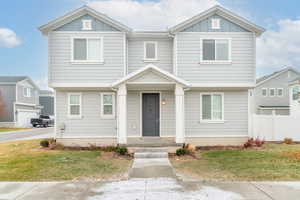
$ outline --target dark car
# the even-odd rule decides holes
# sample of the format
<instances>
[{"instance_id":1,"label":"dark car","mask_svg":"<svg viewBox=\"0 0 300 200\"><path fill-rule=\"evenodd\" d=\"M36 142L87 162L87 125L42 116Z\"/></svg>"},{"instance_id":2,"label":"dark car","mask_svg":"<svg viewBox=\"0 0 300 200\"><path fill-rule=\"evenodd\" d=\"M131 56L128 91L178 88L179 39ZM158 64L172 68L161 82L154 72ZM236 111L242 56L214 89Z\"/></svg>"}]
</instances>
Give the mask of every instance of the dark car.
<instances>
[{"instance_id":1,"label":"dark car","mask_svg":"<svg viewBox=\"0 0 300 200\"><path fill-rule=\"evenodd\" d=\"M45 115L40 115L39 118L33 118L31 119L31 123L33 127L39 127L37 126L44 127L48 127L48 126L53 124L53 121L49 116Z\"/></svg>"}]
</instances>

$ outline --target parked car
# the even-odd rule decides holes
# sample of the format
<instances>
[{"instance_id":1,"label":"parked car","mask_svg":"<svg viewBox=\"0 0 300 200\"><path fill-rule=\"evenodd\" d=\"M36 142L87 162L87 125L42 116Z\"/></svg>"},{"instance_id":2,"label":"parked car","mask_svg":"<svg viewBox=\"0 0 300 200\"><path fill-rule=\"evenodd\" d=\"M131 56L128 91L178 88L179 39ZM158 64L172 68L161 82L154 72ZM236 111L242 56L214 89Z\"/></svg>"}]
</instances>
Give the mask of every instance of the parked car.
<instances>
[{"instance_id":1,"label":"parked car","mask_svg":"<svg viewBox=\"0 0 300 200\"><path fill-rule=\"evenodd\" d=\"M51 116L44 115L40 115L39 118L33 118L31 119L31 123L33 127L39 127L37 126L48 127L50 125L54 124L54 121L49 117Z\"/></svg>"}]
</instances>

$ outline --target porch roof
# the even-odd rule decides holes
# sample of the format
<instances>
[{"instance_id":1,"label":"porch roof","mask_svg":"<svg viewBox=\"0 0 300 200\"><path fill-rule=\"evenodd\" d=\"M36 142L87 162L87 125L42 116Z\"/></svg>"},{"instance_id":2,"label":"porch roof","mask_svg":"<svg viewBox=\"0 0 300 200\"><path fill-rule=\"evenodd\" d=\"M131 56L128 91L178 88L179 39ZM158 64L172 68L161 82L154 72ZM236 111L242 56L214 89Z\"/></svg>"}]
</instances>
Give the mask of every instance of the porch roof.
<instances>
[{"instance_id":1,"label":"porch roof","mask_svg":"<svg viewBox=\"0 0 300 200\"><path fill-rule=\"evenodd\" d=\"M112 84L112 87L116 87L122 84L138 77L147 72L154 72L166 79L169 80L173 81L180 84L185 87L190 87L190 84L184 80L164 70L159 68L156 66L152 64L148 64L148 65L136 71L131 73L124 77L118 80ZM154 85L157 82L153 82ZM140 83L143 84L143 82Z\"/></svg>"}]
</instances>

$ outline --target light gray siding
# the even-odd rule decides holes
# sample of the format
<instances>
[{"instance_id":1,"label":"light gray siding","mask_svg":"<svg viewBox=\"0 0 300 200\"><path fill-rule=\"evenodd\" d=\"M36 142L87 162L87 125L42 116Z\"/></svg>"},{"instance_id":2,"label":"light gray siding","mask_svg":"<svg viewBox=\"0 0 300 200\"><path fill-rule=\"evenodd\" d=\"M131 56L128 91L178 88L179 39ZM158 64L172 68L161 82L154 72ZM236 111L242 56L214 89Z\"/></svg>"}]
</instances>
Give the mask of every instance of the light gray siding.
<instances>
[{"instance_id":1,"label":"light gray siding","mask_svg":"<svg viewBox=\"0 0 300 200\"><path fill-rule=\"evenodd\" d=\"M124 72L124 34L120 32L112 33L72 33L74 34L63 32L52 32L49 36L49 77L50 83L110 83L117 80L123 76ZM87 63L79 64L77 63L75 64L71 62L71 37L103 37L104 53L104 64L85 64Z\"/></svg>"},{"instance_id":2,"label":"light gray siding","mask_svg":"<svg viewBox=\"0 0 300 200\"><path fill-rule=\"evenodd\" d=\"M201 91L188 91L185 95L185 131L186 137L198 137L205 136L209 137L218 136L248 136L248 91L217 91L220 92L224 92L224 123L200 123L200 115L201 111L200 104L200 95ZM202 92L207 92L206 90Z\"/></svg>"},{"instance_id":3,"label":"light gray siding","mask_svg":"<svg viewBox=\"0 0 300 200\"><path fill-rule=\"evenodd\" d=\"M3 110L0 114L0 122L13 122L14 120L14 110L13 106L16 98L16 86L14 85L0 85L0 101L2 100L4 104L4 106Z\"/></svg>"},{"instance_id":4,"label":"light gray siding","mask_svg":"<svg viewBox=\"0 0 300 200\"><path fill-rule=\"evenodd\" d=\"M175 136L175 100L174 91L162 91L161 94L161 100L165 99L166 103L165 105L160 104L161 113L160 120L160 136L162 137ZM128 118L127 125L127 133L129 137L139 137L142 135L141 132L141 92L139 91L128 91L127 104L127 120Z\"/></svg>"},{"instance_id":5,"label":"light gray siding","mask_svg":"<svg viewBox=\"0 0 300 200\"><path fill-rule=\"evenodd\" d=\"M87 15L82 16L54 30L57 31L85 31L87 30L82 30L82 20L92 20L92 30L89 31L120 31L110 25L103 22L99 20L94 17L87 14Z\"/></svg>"},{"instance_id":6,"label":"light gray siding","mask_svg":"<svg viewBox=\"0 0 300 200\"><path fill-rule=\"evenodd\" d=\"M231 83L254 84L255 70L255 49L256 39L253 33L247 33L243 32L237 33L192 33L182 32L177 34L177 72L178 76L192 83ZM232 62L229 64L206 64L200 63L201 48L200 47L200 38L231 38L231 52Z\"/></svg>"},{"instance_id":7,"label":"light gray siding","mask_svg":"<svg viewBox=\"0 0 300 200\"><path fill-rule=\"evenodd\" d=\"M18 83L17 86L17 102L19 103L23 103L39 105L39 93L37 89L32 86L32 88L30 88L31 92L31 96L29 97L25 97L24 94L24 90L23 92L25 86L22 84ZM28 84L29 84L29 82L25 83Z\"/></svg>"},{"instance_id":8,"label":"light gray siding","mask_svg":"<svg viewBox=\"0 0 300 200\"><path fill-rule=\"evenodd\" d=\"M238 25L216 14L214 15L209 17L187 28L182 31L183 32L249 32L249 31ZM212 29L211 20L212 18L216 19L220 19L220 29Z\"/></svg>"},{"instance_id":9,"label":"light gray siding","mask_svg":"<svg viewBox=\"0 0 300 200\"><path fill-rule=\"evenodd\" d=\"M66 138L71 137L75 138L78 137L85 137L89 138L98 137L113 137L117 136L117 126L116 119L102 119L100 115L100 110L101 102L100 91L86 91L82 92L82 119L68 119L68 91L56 91L56 117L57 129L58 137ZM65 123L65 131L61 134L60 127Z\"/></svg>"},{"instance_id":10,"label":"light gray siding","mask_svg":"<svg viewBox=\"0 0 300 200\"><path fill-rule=\"evenodd\" d=\"M170 72L172 72L173 64L172 60L173 44L173 40L169 38L162 39L154 38L129 38L128 43L128 72L130 73L149 64L149 62L144 62L144 42L147 41L156 41L158 45L157 50L157 54L158 60L153 62L152 63L158 67L159 67L164 70Z\"/></svg>"},{"instance_id":11,"label":"light gray siding","mask_svg":"<svg viewBox=\"0 0 300 200\"><path fill-rule=\"evenodd\" d=\"M288 71L281 74L280 75L269 80L256 87L254 90L255 101L256 107L261 106L289 106L289 81L295 79L298 75L298 74L292 71ZM277 92L277 88L283 88L283 95L284 96L280 97L276 95L274 97L270 97L269 94L269 90L270 88L274 88L276 92L275 91L275 95ZM267 89L267 95L265 98L262 94L262 91L263 87Z\"/></svg>"}]
</instances>

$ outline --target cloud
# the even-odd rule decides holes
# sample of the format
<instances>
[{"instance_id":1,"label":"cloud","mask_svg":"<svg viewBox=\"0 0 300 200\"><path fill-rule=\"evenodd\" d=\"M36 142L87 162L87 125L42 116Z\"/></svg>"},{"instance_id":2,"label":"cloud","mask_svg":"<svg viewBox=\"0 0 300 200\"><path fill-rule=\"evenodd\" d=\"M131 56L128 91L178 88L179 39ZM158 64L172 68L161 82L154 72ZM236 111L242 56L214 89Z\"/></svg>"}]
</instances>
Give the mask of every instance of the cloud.
<instances>
[{"instance_id":1,"label":"cloud","mask_svg":"<svg viewBox=\"0 0 300 200\"><path fill-rule=\"evenodd\" d=\"M294 20L288 19L284 19L286 20L281 20L277 23L278 27L277 31L271 30L265 32L263 36L257 40L257 64L258 68L280 68L284 66L300 67L300 19Z\"/></svg>"},{"instance_id":2,"label":"cloud","mask_svg":"<svg viewBox=\"0 0 300 200\"><path fill-rule=\"evenodd\" d=\"M105 1L91 0L87 1L87 5L119 21L136 30L164 30L168 27L178 24L178 23L211 7L218 4L217 0L171 0L149 1L123 0L113 0Z\"/></svg>"},{"instance_id":3,"label":"cloud","mask_svg":"<svg viewBox=\"0 0 300 200\"><path fill-rule=\"evenodd\" d=\"M8 48L13 48L21 44L21 40L19 39L14 31L6 28L0 28L0 49L1 47Z\"/></svg>"}]
</instances>

